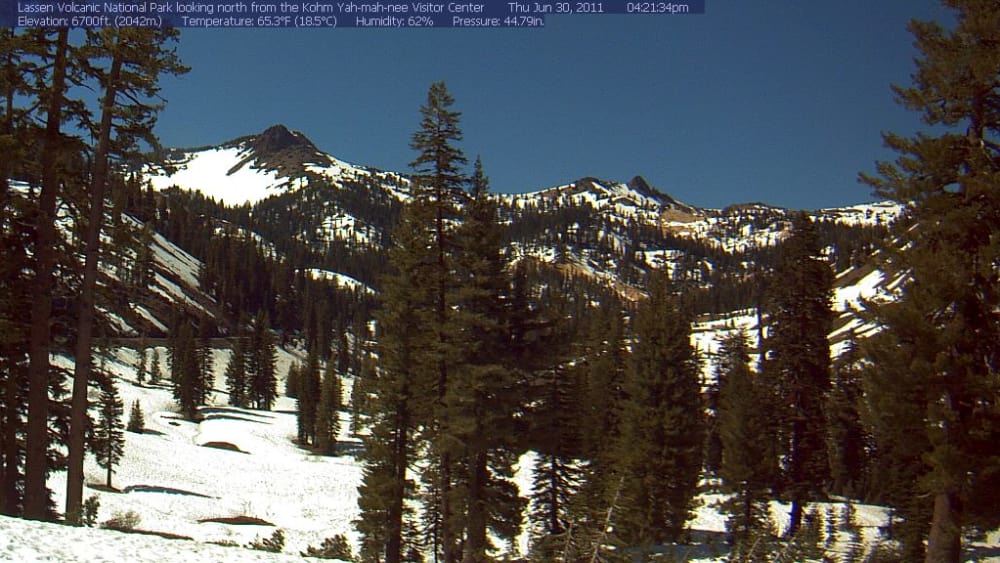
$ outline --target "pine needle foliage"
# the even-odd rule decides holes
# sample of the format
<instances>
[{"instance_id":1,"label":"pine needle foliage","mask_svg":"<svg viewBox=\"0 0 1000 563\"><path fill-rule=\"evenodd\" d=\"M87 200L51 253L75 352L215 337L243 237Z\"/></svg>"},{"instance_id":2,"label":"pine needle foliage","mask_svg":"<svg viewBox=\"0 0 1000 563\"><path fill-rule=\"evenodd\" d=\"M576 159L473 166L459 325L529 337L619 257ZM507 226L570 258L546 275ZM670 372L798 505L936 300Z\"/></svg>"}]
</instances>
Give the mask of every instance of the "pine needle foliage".
<instances>
[{"instance_id":1,"label":"pine needle foliage","mask_svg":"<svg viewBox=\"0 0 1000 563\"><path fill-rule=\"evenodd\" d=\"M145 424L144 415L139 401L137 398L132 405L127 426L127 430L131 432L140 433L144 432Z\"/></svg>"},{"instance_id":2,"label":"pine needle foliage","mask_svg":"<svg viewBox=\"0 0 1000 563\"><path fill-rule=\"evenodd\" d=\"M112 476L115 466L119 464L124 454L124 446L125 442L122 422L121 420L124 413L124 406L121 400L116 386L112 380L108 379L102 392L99 404L99 417L95 428L91 446L99 466L106 469L106 484L107 488L112 488Z\"/></svg>"},{"instance_id":3,"label":"pine needle foliage","mask_svg":"<svg viewBox=\"0 0 1000 563\"><path fill-rule=\"evenodd\" d=\"M900 155L896 162L878 162L876 175L862 174L862 180L872 186L878 195L904 203L915 226L900 235L904 250L893 257L910 278L898 302L872 308L882 331L864 349L872 364L871 379L886 383L894 373L901 379L886 386L868 385L879 449L891 456L893 470L902 470L904 457L913 459L914 471L891 478L897 488L915 482L919 488L891 495L891 501L917 527L930 511L929 531L911 530L903 542L906 557L920 558L926 536L926 561L958 561L961 556L963 527L973 523L993 528L1000 523L1000 443L995 438L1000 430L1000 280L997 264L1000 259L1000 86L1000 38L1000 5L991 0L944 0L955 16L955 24L947 28L936 22L912 21L909 27L919 51L911 86L893 86L899 104L920 114L933 131L909 137L885 133L884 143ZM895 428L889 413L899 416L905 428Z\"/></svg>"},{"instance_id":4,"label":"pine needle foliage","mask_svg":"<svg viewBox=\"0 0 1000 563\"><path fill-rule=\"evenodd\" d=\"M616 475L622 479L621 505L628 508L619 515L616 533L626 546L641 549L679 539L693 511L698 480L702 464L704 421L701 415L701 397L696 355L690 343L691 318L677 296L672 293L664 272L651 273L647 285L649 298L640 304L635 315L632 352L625 375L620 438L617 449Z\"/></svg>"},{"instance_id":5,"label":"pine needle foliage","mask_svg":"<svg viewBox=\"0 0 1000 563\"><path fill-rule=\"evenodd\" d=\"M791 502L790 521L787 535L793 536L802 520L804 503L821 495L830 473L827 451L827 425L823 413L824 401L830 389L830 346L828 338L832 325L832 289L833 273L822 255L816 226L803 212L792 217L792 235L781 244L778 264L769 283L766 307L769 315L765 345L767 355L763 373L770 396L766 404L777 421L777 441L782 459L779 487Z\"/></svg>"}]
</instances>

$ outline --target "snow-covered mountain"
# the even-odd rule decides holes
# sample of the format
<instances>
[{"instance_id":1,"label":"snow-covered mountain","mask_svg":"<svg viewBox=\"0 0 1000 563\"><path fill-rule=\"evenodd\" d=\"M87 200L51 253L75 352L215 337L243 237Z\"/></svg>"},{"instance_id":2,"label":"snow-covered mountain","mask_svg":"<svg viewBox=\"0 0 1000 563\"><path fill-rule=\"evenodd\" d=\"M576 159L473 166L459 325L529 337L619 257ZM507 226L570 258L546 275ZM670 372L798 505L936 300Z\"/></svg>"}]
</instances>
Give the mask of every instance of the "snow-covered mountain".
<instances>
[{"instance_id":1,"label":"snow-covered mountain","mask_svg":"<svg viewBox=\"0 0 1000 563\"><path fill-rule=\"evenodd\" d=\"M311 178L321 178L336 186L349 182L373 180L385 186L406 183L399 175L346 163L322 152L302 133L292 131L281 125L274 125L260 134L242 137L214 146L169 151L167 162L161 166L151 166L144 173L155 189L161 190L174 186L198 191L229 205L258 202L268 197L301 188Z\"/></svg>"},{"instance_id":2,"label":"snow-covered mountain","mask_svg":"<svg viewBox=\"0 0 1000 563\"><path fill-rule=\"evenodd\" d=\"M652 267L666 267L676 279L686 279L702 293L702 316L696 328L695 341L706 359L711 357L719 333L740 326L753 336L757 320L746 297L763 265L775 258L774 247L789 234L793 211L760 203L735 204L721 209L704 208L680 202L637 176L626 182L586 177L562 185L520 194L496 195L515 259L532 259L611 288L629 299L641 299L642 276ZM283 233L308 247L338 247L355 254L383 248L400 204L409 197L410 183L406 175L347 163L321 151L303 134L276 124L262 133L238 138L220 145L171 151L166 165L145 170L152 187L162 191L174 187L196 191L231 205L251 203L258 231L252 234L267 245ZM872 330L857 315L864 299L887 297L898 283L898 276L881 272L871 255L890 225L903 213L903 207L890 201L808 211L825 240L827 254L836 272L834 304L839 316L830 337L838 354L849 336ZM371 290L372 279L361 280L335 263L309 269L315 278L336 280L342 286Z\"/></svg>"},{"instance_id":3,"label":"snow-covered mountain","mask_svg":"<svg viewBox=\"0 0 1000 563\"><path fill-rule=\"evenodd\" d=\"M291 131L282 125L274 125L260 134L241 137L215 146L170 150L166 163L145 169L146 178L157 191L173 187L198 191L229 205L252 203L299 190L313 181L324 180L336 189L351 184L364 183L368 188L386 192L401 200L408 198L409 181L405 172L389 172L345 162L320 150L303 133ZM583 178L571 183L527 193L499 196L505 203L515 209L576 207L589 205L604 215L620 222L631 221L694 237L713 238L726 247L737 248L740 243L773 244L775 240L759 233L784 230L782 225L770 225L753 236L754 229L739 228L734 231L733 218L739 218L758 223L761 217L784 216L787 210L759 203L734 205L721 209L701 208L683 203L649 185L640 175L627 182L604 181L593 178ZM815 218L853 225L886 224L899 215L901 207L889 201L838 208L821 209L811 213Z\"/></svg>"},{"instance_id":4,"label":"snow-covered mountain","mask_svg":"<svg viewBox=\"0 0 1000 563\"><path fill-rule=\"evenodd\" d=\"M703 255L715 250L731 257L774 246L788 234L791 210L758 203L732 205L720 210L687 205L649 185L640 175L627 182L584 178L562 185L528 193L497 195L504 215L511 226L511 239L519 254L550 262L560 260L597 279L635 286L641 271L630 271L629 265L683 267L708 271L720 266L706 256L693 253L684 240L704 248ZM146 168L146 178L157 191L174 187L193 190L230 205L271 203L272 213L303 226L294 236L318 244L377 245L385 242L393 214L387 208L409 197L409 181L405 173L388 172L345 162L321 151L304 135L277 124L262 133L238 138L220 145L171 151L166 165ZM900 215L902 208L890 201L811 211L809 215L822 224L864 228L888 225ZM359 199L372 206L367 213L358 213Z\"/></svg>"}]
</instances>

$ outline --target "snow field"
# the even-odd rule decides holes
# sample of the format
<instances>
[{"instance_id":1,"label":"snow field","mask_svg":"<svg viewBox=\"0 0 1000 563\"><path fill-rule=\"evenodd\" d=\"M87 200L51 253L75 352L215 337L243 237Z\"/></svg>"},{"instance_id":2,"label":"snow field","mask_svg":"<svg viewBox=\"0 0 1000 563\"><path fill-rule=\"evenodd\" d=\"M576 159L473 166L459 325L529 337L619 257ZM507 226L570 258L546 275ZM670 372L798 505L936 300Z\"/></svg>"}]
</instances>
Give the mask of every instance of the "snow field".
<instances>
[{"instance_id":1,"label":"snow field","mask_svg":"<svg viewBox=\"0 0 1000 563\"><path fill-rule=\"evenodd\" d=\"M103 529L77 528L50 523L25 521L17 518L0 517L0 561L23 563L50 562L101 563L176 563L236 561L245 562L284 562L303 561L301 557L289 554L278 554L190 541L167 539L151 535L129 534Z\"/></svg>"},{"instance_id":2,"label":"snow field","mask_svg":"<svg viewBox=\"0 0 1000 563\"><path fill-rule=\"evenodd\" d=\"M146 174L155 190L164 190L174 186L190 189L197 189L207 196L231 205L236 205L246 202L255 202L275 194L277 189L289 180L278 176L275 171L255 169L250 166L244 166L233 172L233 168L249 154L247 150L235 147L218 148L186 154L184 159L174 163L178 170L172 175Z\"/></svg>"},{"instance_id":3,"label":"snow field","mask_svg":"<svg viewBox=\"0 0 1000 563\"><path fill-rule=\"evenodd\" d=\"M85 498L96 494L100 501L99 521L104 521L114 515L134 511L141 515L140 529L187 536L199 542L229 542L243 545L282 529L286 537L285 553L296 554L338 533L357 540L351 522L357 517L357 490L362 470L353 457L319 457L291 443L296 434L295 401L281 396L272 412L227 407L225 394L218 390L224 386L224 373L230 351L214 350L216 391L203 411L204 420L196 424L180 418L168 386L138 386L134 378L135 351L120 348L105 368L120 378L117 382L127 418L134 400L138 400L144 412L147 432L141 434L126 432L125 457L114 474L113 485L121 493L95 489L92 485L104 485L106 472L88 455L85 466ZM242 517L260 518L275 526L201 523L203 519ZM279 393L283 391L288 364L301 358L285 351L278 353ZM230 548L209 560L260 560L241 549ZM64 506L65 472L50 477L50 487L55 491L57 506ZM50 560L93 560L84 552L65 559L42 550ZM341 441L350 441L346 413L342 413ZM234 445L239 451L204 446L213 442ZM159 348L165 377L168 372L165 348ZM123 560L144 561L126 556Z\"/></svg>"},{"instance_id":4,"label":"snow field","mask_svg":"<svg viewBox=\"0 0 1000 563\"><path fill-rule=\"evenodd\" d=\"M87 456L85 498L96 494L100 501L99 522L132 510L140 515L139 529L191 537L195 542L0 518L0 561L137 561L291 561L309 546L318 546L324 538L343 533L357 547L358 537L351 522L358 517L357 492L363 469L353 456L327 457L314 455L291 442L296 434L295 401L282 395L271 412L228 407L222 388L229 350L214 350L215 390L199 424L180 419L168 386L139 386L135 381L136 351L120 347L104 365L116 378L127 416L133 401L139 400L146 417L146 433L126 433L125 460L116 468L113 483L118 492L102 490L106 472ZM690 529L697 543L685 548L693 563L724 562L725 517L717 508L728 496L707 489L699 497ZM854 504L863 543L869 550L879 538L879 528L887 522L888 509L878 506ZM755 322L749 313L700 325L703 345L711 345L710 334ZM533 490L532 471L538 456L530 451L520 458L514 480L525 498ZM269 537L279 527L287 537L283 555L241 549L255 539ZM992 556L1000 542L995 531L969 561L1000 561ZM771 519L779 531L787 527L788 504L771 501ZM208 518L257 517L275 526L200 522ZM291 361L302 361L302 354L279 349L278 376L284 376ZM59 507L64 504L65 472L49 478ZM526 555L532 538L526 518L514 550ZM839 520L843 502L812 503L824 520L830 508ZM349 434L349 415L342 411L340 441L358 444ZM849 548L847 534L838 532L831 551L843 553ZM235 446L239 451L205 446L212 443ZM161 362L167 374L166 350L160 347ZM59 366L72 367L70 360L57 358ZM350 378L344 378L345 400L349 393ZM212 543L237 544L234 548Z\"/></svg>"}]
</instances>

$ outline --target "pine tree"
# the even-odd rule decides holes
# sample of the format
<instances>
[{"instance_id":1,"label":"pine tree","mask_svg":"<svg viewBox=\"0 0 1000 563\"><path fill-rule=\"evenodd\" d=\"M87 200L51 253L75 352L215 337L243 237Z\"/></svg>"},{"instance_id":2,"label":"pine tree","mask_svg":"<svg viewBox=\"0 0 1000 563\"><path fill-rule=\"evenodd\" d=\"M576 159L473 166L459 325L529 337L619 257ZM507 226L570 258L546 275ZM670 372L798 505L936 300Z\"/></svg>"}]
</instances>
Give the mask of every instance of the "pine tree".
<instances>
[{"instance_id":1,"label":"pine tree","mask_svg":"<svg viewBox=\"0 0 1000 563\"><path fill-rule=\"evenodd\" d=\"M506 364L508 332L505 297L509 287L502 250L502 234L495 204L488 194L488 181L483 171L481 160L476 159L469 198L460 214L461 223L454 235L454 279L451 300L454 310L449 322L450 340L457 353L452 360L464 376L449 383L445 399L445 407L453 436L465 446L456 452L465 473L455 479L466 509L463 562L484 562L489 545L487 530L491 529L499 537L511 540L520 527L520 505L499 510L499 501L512 488L517 499L516 486L509 481L516 456L514 413L520 411L520 381L512 367ZM508 515L517 512L512 522Z\"/></svg>"},{"instance_id":2,"label":"pine tree","mask_svg":"<svg viewBox=\"0 0 1000 563\"><path fill-rule=\"evenodd\" d=\"M273 334L271 332L269 317L265 312L260 312L254 320L248 356L247 369L249 376L248 400L253 409L270 410L277 397L276 358L276 346Z\"/></svg>"},{"instance_id":3,"label":"pine tree","mask_svg":"<svg viewBox=\"0 0 1000 563\"><path fill-rule=\"evenodd\" d=\"M193 327L185 319L179 318L179 324L171 333L171 345L168 350L173 388L173 395L185 417L193 421L198 420L199 416L197 408L205 394L203 387L204 379L201 373Z\"/></svg>"},{"instance_id":4,"label":"pine tree","mask_svg":"<svg viewBox=\"0 0 1000 563\"><path fill-rule=\"evenodd\" d=\"M462 151L454 143L463 139L459 125L460 113L451 109L455 101L442 81L430 85L426 103L422 106L420 127L411 139L411 147L419 154L411 164L415 172L415 208L430 235L425 251L428 261L423 268L423 282L428 285L430 299L425 328L432 333L433 339L417 361L423 372L421 376L432 391L427 396L426 412L430 418L425 426L431 452L436 458L424 479L428 490L438 492L427 507L432 512L431 519L442 521L438 544L433 546L434 553L440 553L444 563L454 563L461 557L459 535L464 527L464 516L454 502L452 488L457 478L455 465L462 453L454 446L458 443L446 404L450 383L449 376L456 350L450 340L450 317L452 309L449 299L451 280L453 246L451 221L455 215L455 203L467 181L460 169L467 161Z\"/></svg>"},{"instance_id":5,"label":"pine tree","mask_svg":"<svg viewBox=\"0 0 1000 563\"><path fill-rule=\"evenodd\" d=\"M381 306L377 313L379 366L366 372L368 396L366 403L369 434L363 438L363 481L359 489L360 516L356 523L361 538L361 558L365 561L399 563L412 544L406 541L404 531L409 509L405 501L413 498L415 485L407 476L407 470L412 466L416 449L417 409L418 370L415 361L419 350L426 348L432 336L424 329L421 316L429 301L428 288L421 278L426 232L418 211L412 203L404 208L400 224L395 229L390 256L391 272L382 282Z\"/></svg>"},{"instance_id":6,"label":"pine tree","mask_svg":"<svg viewBox=\"0 0 1000 563\"><path fill-rule=\"evenodd\" d=\"M178 36L178 30L171 28L108 28L88 30L85 48L91 60L86 69L96 74L96 81L101 87L100 119L92 133L97 142L94 151L90 190L90 208L85 237L85 263L80 292L77 343L69 440L66 511L73 523L78 520L83 500L83 465L89 373L96 298L100 237L104 220L104 200L109 177L113 174L113 158L118 165L139 155L141 142L156 146L151 129L162 106L158 83L161 74L183 75L188 69L181 65L171 44ZM98 71L92 61L108 58L108 67Z\"/></svg>"},{"instance_id":7,"label":"pine tree","mask_svg":"<svg viewBox=\"0 0 1000 563\"><path fill-rule=\"evenodd\" d=\"M576 516L573 511L582 476L580 461L586 451L581 421L584 408L582 404L585 365L577 363L580 347L573 342L578 333L580 317L572 314L573 305L564 283L553 283L542 295L528 295L528 280L522 263L515 271L511 300L512 368L523 373L525 393L532 397L530 404L522 408L527 425L526 440L519 446L538 453L534 465L534 481L527 512L531 533L531 554L534 559L552 560L557 553L561 553L569 537L578 533Z\"/></svg>"},{"instance_id":8,"label":"pine tree","mask_svg":"<svg viewBox=\"0 0 1000 563\"><path fill-rule=\"evenodd\" d=\"M234 340L232 347L230 359L225 371L226 385L229 396L229 405L244 408L249 406L248 394L249 390L249 380L248 382L246 339L238 335Z\"/></svg>"},{"instance_id":9,"label":"pine tree","mask_svg":"<svg viewBox=\"0 0 1000 563\"><path fill-rule=\"evenodd\" d=\"M873 488L878 499L890 505L902 521L892 526L892 536L900 542L906 561L921 561L926 555L924 545L931 518L931 506L927 501L921 485L930 471L925 455L932 447L925 430L926 410L919 406L925 401L926 383L931 377L934 351L922 345L931 337L922 333L936 329L920 322L920 317L906 311L899 311L900 317L893 322L895 330L881 332L862 343L862 351L868 361L863 378L864 395L862 416L876 444L872 468ZM887 310L883 315L897 313ZM924 337L917 340L915 334Z\"/></svg>"},{"instance_id":10,"label":"pine tree","mask_svg":"<svg viewBox=\"0 0 1000 563\"><path fill-rule=\"evenodd\" d=\"M132 432L141 433L144 431L145 426L144 415L142 411L141 406L138 400L135 400L132 405L127 426L127 430Z\"/></svg>"},{"instance_id":11,"label":"pine tree","mask_svg":"<svg viewBox=\"0 0 1000 563\"><path fill-rule=\"evenodd\" d=\"M124 414L124 406L119 396L117 388L113 381L108 378L101 396L99 406L100 417L95 428L92 446L98 465L107 470L106 486L112 489L112 476L115 466L119 464L124 454L124 436L121 419Z\"/></svg>"},{"instance_id":12,"label":"pine tree","mask_svg":"<svg viewBox=\"0 0 1000 563\"><path fill-rule=\"evenodd\" d=\"M69 86L68 75L74 71L72 64L78 59L71 51L68 28L38 30L33 38L34 46L51 69L46 77L39 80L42 84L37 96L46 114L44 132L41 142L41 188L37 200L35 245L31 304L27 402L28 406L25 440L23 514L27 519L46 520L48 492L45 481L49 471L47 452L49 445L49 402L52 302L55 284L56 245L58 238L55 223L57 205L67 157L62 128L68 109L67 91Z\"/></svg>"},{"instance_id":13,"label":"pine tree","mask_svg":"<svg viewBox=\"0 0 1000 563\"><path fill-rule=\"evenodd\" d=\"M580 419L574 422L580 441L580 450L573 455L578 458L580 488L573 496L570 508L572 525L570 541L583 545L600 534L612 495L617 492L620 479L614 474L620 431L619 421L624 395L622 386L628 353L625 346L625 321L622 304L618 299L609 297L601 300L596 311L583 316L583 326L589 324L585 354L586 360L579 368L581 372L580 395L577 399ZM580 353L571 351L566 359L571 360ZM569 339L579 338L567 333Z\"/></svg>"},{"instance_id":14,"label":"pine tree","mask_svg":"<svg viewBox=\"0 0 1000 563\"><path fill-rule=\"evenodd\" d=\"M200 394L197 398L199 404L206 404L211 394L214 384L214 358L210 338L213 330L210 322L207 316L203 314L199 320L198 329L198 335L195 348L198 366L198 372L200 380L197 385Z\"/></svg>"},{"instance_id":15,"label":"pine tree","mask_svg":"<svg viewBox=\"0 0 1000 563\"><path fill-rule=\"evenodd\" d=\"M831 477L832 481L831 490L834 494L851 496L857 498L868 485L870 436L863 426L859 409L862 397L862 368L856 342L852 337L845 350L835 362L833 369L833 383L826 401L824 410L828 423L828 445Z\"/></svg>"},{"instance_id":16,"label":"pine tree","mask_svg":"<svg viewBox=\"0 0 1000 563\"><path fill-rule=\"evenodd\" d=\"M155 261L152 248L153 236L153 231L151 223L146 223L141 228L138 235L136 256L130 280L130 284L134 291L143 291L149 286L153 279Z\"/></svg>"},{"instance_id":17,"label":"pine tree","mask_svg":"<svg viewBox=\"0 0 1000 563\"><path fill-rule=\"evenodd\" d=\"M291 362L286 373L285 388L285 393L287 397L297 399L299 398L300 374L300 365L296 362Z\"/></svg>"},{"instance_id":18,"label":"pine tree","mask_svg":"<svg viewBox=\"0 0 1000 563\"><path fill-rule=\"evenodd\" d=\"M701 413L700 386L695 353L690 343L690 315L676 296L672 295L664 272L653 272L647 284L649 298L639 306L635 316L632 353L626 370L616 473L623 481L621 494L623 506L630 507L620 515L618 535L628 545L644 549L665 541L677 540L691 515L701 466L704 423Z\"/></svg>"},{"instance_id":19,"label":"pine tree","mask_svg":"<svg viewBox=\"0 0 1000 563\"><path fill-rule=\"evenodd\" d=\"M905 203L915 226L901 235L905 250L895 257L910 279L898 303L875 308L876 318L884 329L865 350L866 357L900 361L905 380L884 389L874 389L869 401L897 411L914 432L905 436L882 424L875 430L879 449L916 454L925 465L917 498L927 498L933 514L927 539L926 562L960 561L963 526L973 522L995 527L997 518L1000 447L995 439L1000 423L997 371L1000 360L1000 283L995 265L1000 255L996 241L1000 199L997 188L1000 175L1000 144L997 140L1000 54L996 31L1000 25L1000 7L988 0L949 0L944 3L955 10L958 22L948 30L934 22L912 22L910 28L920 53L912 87L893 87L900 105L921 113L924 122L938 129L909 138L887 133L885 143L901 155L896 163L879 162L877 176L861 175L881 195ZM897 366L873 364L872 376L884 380Z\"/></svg>"},{"instance_id":20,"label":"pine tree","mask_svg":"<svg viewBox=\"0 0 1000 563\"><path fill-rule=\"evenodd\" d=\"M539 381L537 414L533 415L533 434L537 436L533 445L538 455L534 468L534 479L529 517L533 525L533 556L552 561L563 548L573 527L572 509L574 497L581 485L581 470L578 462L581 452L581 437L579 431L579 378L574 369L556 368L545 374L543 379Z\"/></svg>"},{"instance_id":21,"label":"pine tree","mask_svg":"<svg viewBox=\"0 0 1000 563\"><path fill-rule=\"evenodd\" d=\"M305 364L299 366L297 371L298 409L297 417L298 425L298 439L301 446L314 445L316 441L317 411L321 389L321 378L318 358L315 351L310 351Z\"/></svg>"},{"instance_id":22,"label":"pine tree","mask_svg":"<svg viewBox=\"0 0 1000 563\"><path fill-rule=\"evenodd\" d=\"M342 404L342 391L340 377L334 368L335 362L328 361L324 372L316 418L315 442L316 450L323 455L332 455L336 453L337 441L340 431L340 411Z\"/></svg>"},{"instance_id":23,"label":"pine tree","mask_svg":"<svg viewBox=\"0 0 1000 563\"><path fill-rule=\"evenodd\" d=\"M27 355L30 319L23 304L29 302L32 289L19 273L30 269L28 229L16 227L15 218L21 205L9 190L9 178L17 177L17 171L25 166L27 158L23 140L25 128L19 125L16 115L23 109L18 104L30 91L29 79L33 66L27 54L28 42L25 34L6 29L0 31L0 134L0 153L4 154L0 167L0 514L15 515L20 512L22 475L21 468L23 440L25 396L23 390L27 388Z\"/></svg>"},{"instance_id":24,"label":"pine tree","mask_svg":"<svg viewBox=\"0 0 1000 563\"><path fill-rule=\"evenodd\" d=\"M751 546L769 534L768 509L769 487L774 482L777 471L778 454L774 439L774 429L769 413L760 407L765 403L765 390L750 368L749 346L743 332L735 332L721 340L719 355L719 379L722 383L720 390L718 420L721 449L721 463L719 471L725 486L734 495L724 507L729 516L727 528L734 545L733 552L743 560L752 560Z\"/></svg>"},{"instance_id":25,"label":"pine tree","mask_svg":"<svg viewBox=\"0 0 1000 563\"><path fill-rule=\"evenodd\" d=\"M138 351L138 356L136 366L136 380L140 386L144 383L147 373L147 368L149 356L145 339L144 337L140 339Z\"/></svg>"},{"instance_id":26,"label":"pine tree","mask_svg":"<svg viewBox=\"0 0 1000 563\"><path fill-rule=\"evenodd\" d=\"M150 368L150 384L155 385L159 383L162 378L162 369L160 363L160 356L158 347L153 349L153 350Z\"/></svg>"},{"instance_id":27,"label":"pine tree","mask_svg":"<svg viewBox=\"0 0 1000 563\"><path fill-rule=\"evenodd\" d=\"M23 167L26 155L19 138L23 130L18 121L17 116L23 109L18 102L31 92L29 77L33 74L34 66L27 55L27 43L25 34L15 33L13 29L5 29L0 34L0 92L0 148L7 157L0 165L0 224L3 228L2 233L6 236L9 200L9 178L16 177L15 172L19 167Z\"/></svg>"},{"instance_id":28,"label":"pine tree","mask_svg":"<svg viewBox=\"0 0 1000 563\"><path fill-rule=\"evenodd\" d=\"M357 436L359 431L364 423L363 418L365 413L369 411L369 404L368 406L370 381L375 371L374 363L370 358L366 358L362 363L360 369L355 372L350 394L351 419L349 431L352 436Z\"/></svg>"},{"instance_id":29,"label":"pine tree","mask_svg":"<svg viewBox=\"0 0 1000 563\"><path fill-rule=\"evenodd\" d=\"M783 460L781 486L791 501L790 520L787 536L793 537L801 521L803 504L821 493L829 475L826 441L826 423L823 413L823 401L830 388L830 350L828 338L833 318L831 300L833 275L828 264L823 260L816 227L804 212L793 217L791 235L781 246L778 264L768 287L769 334L765 342L767 354L764 373L770 393L768 405L778 423L778 440Z\"/></svg>"}]
</instances>

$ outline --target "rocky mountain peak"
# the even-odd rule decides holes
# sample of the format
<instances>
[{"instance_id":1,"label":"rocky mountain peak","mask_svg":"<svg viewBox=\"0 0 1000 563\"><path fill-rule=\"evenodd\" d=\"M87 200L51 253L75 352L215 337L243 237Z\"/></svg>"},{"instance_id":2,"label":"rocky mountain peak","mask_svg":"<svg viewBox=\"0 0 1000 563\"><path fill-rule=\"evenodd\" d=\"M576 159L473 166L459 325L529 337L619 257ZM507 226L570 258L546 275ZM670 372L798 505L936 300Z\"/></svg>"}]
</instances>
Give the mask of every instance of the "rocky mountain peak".
<instances>
[{"instance_id":1,"label":"rocky mountain peak","mask_svg":"<svg viewBox=\"0 0 1000 563\"><path fill-rule=\"evenodd\" d=\"M316 146L304 135L290 130L281 123L270 127L251 141L251 146L258 157L265 157L293 149L303 149L318 152Z\"/></svg>"}]
</instances>

